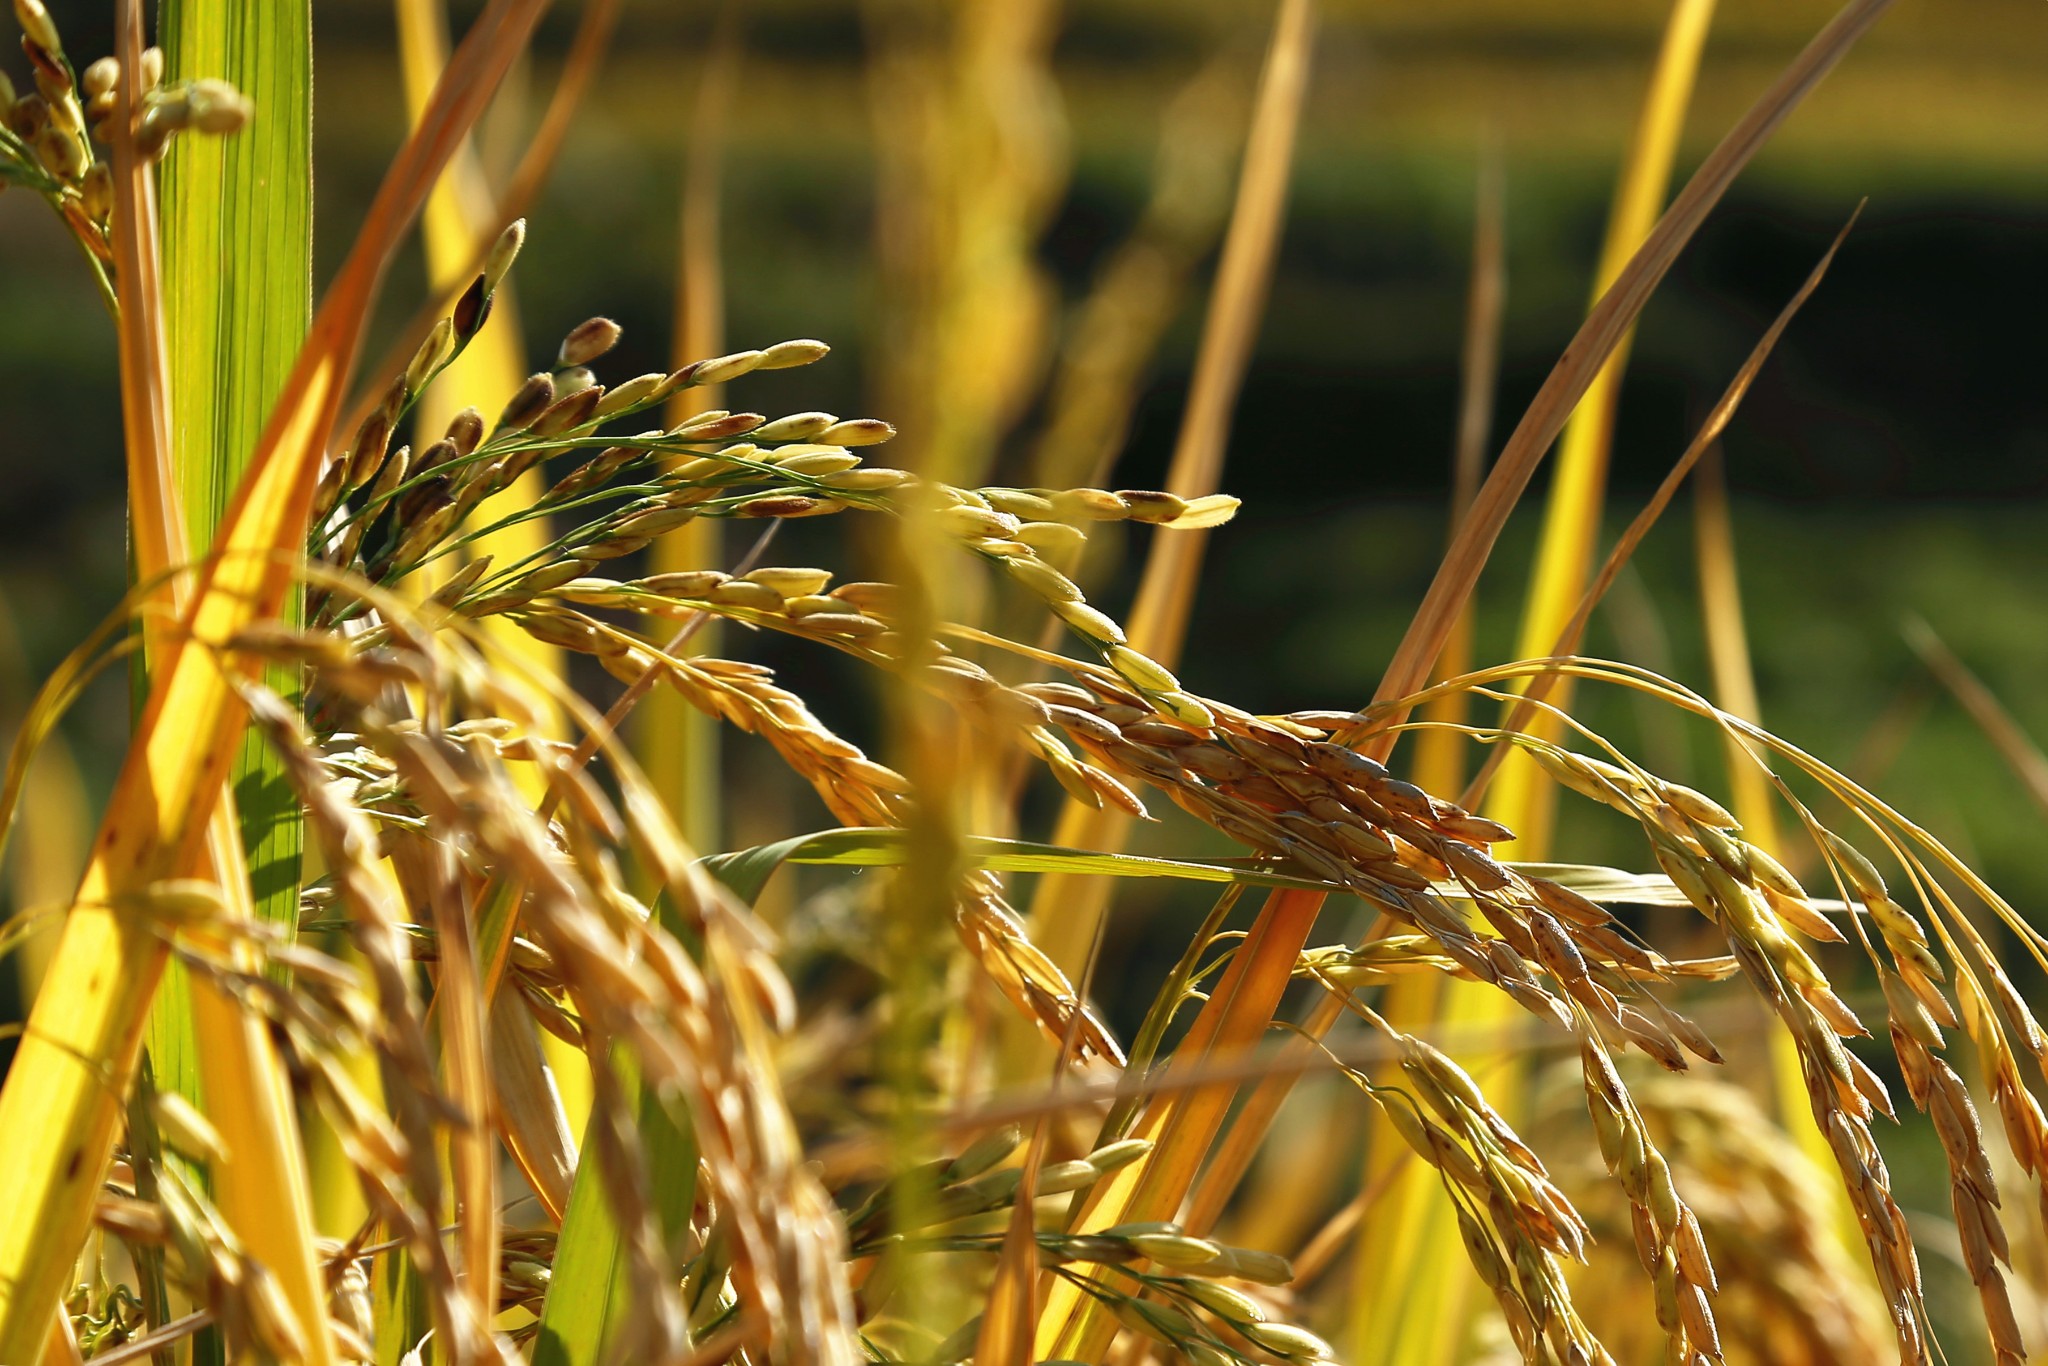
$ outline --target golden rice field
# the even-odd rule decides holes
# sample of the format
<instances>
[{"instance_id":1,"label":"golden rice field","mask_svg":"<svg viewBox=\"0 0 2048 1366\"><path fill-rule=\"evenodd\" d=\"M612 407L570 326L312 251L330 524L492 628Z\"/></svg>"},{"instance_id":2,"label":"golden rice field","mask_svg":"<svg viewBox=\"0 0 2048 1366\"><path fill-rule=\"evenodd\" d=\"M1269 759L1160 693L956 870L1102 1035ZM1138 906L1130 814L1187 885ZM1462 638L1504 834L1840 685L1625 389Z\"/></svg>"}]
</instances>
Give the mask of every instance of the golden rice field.
<instances>
[{"instance_id":1,"label":"golden rice field","mask_svg":"<svg viewBox=\"0 0 2048 1366\"><path fill-rule=\"evenodd\" d=\"M2036 362L2044 17L2019 1L1651 4L806 0L696 6L512 0L66 6L11 0L23 54L0 89L7 508L0 513L1 948L0 1363L916 1364L2021 1363L2048 1334L2042 818Z\"/></svg>"}]
</instances>

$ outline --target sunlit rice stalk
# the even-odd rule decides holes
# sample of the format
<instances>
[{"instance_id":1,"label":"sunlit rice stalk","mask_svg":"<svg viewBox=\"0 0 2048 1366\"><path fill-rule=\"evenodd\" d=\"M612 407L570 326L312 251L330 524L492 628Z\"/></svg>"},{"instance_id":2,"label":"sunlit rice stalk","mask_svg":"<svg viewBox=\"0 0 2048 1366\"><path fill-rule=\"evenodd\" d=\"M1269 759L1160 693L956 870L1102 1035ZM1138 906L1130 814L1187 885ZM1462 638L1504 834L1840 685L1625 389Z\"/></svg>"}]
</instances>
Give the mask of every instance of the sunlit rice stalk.
<instances>
[{"instance_id":1,"label":"sunlit rice stalk","mask_svg":"<svg viewBox=\"0 0 2048 1366\"><path fill-rule=\"evenodd\" d=\"M1521 418L1475 500L1473 510L1440 567L1376 691L1375 702L1389 702L1416 694L1427 680L1511 510L1606 357L1633 322L1679 252L1737 176L1778 127L1890 5L1891 0L1849 0L1746 111L1697 170L1583 324ZM1383 757L1393 738L1381 735L1367 745L1366 752Z\"/></svg>"},{"instance_id":2,"label":"sunlit rice stalk","mask_svg":"<svg viewBox=\"0 0 2048 1366\"><path fill-rule=\"evenodd\" d=\"M1738 564L1723 460L1717 446L1704 457L1692 483L1696 554L1703 623L1716 704L1729 713L1760 724L1761 711L1751 659L1738 574ZM1763 773L1740 752L1729 751L1729 779L1733 809L1753 842L1769 846L1778 842L1771 788Z\"/></svg>"},{"instance_id":3,"label":"sunlit rice stalk","mask_svg":"<svg viewBox=\"0 0 2048 1366\"><path fill-rule=\"evenodd\" d=\"M452 1095L476 1121L449 1138L449 1156L455 1170L457 1237L463 1251L463 1273L478 1320L487 1323L498 1308L498 1156L487 1054L486 1004L452 874L437 877L432 917L446 947L433 1001ZM418 445L425 446L454 419L462 402L497 409L525 379L517 302L509 283L501 283L492 298L492 318L428 388L418 407ZM492 234L492 201L472 139L465 139L445 166L419 218L430 290L447 291L463 286L459 275ZM419 122L449 59L449 37L442 0L397 0L397 42L408 120ZM471 548L471 557L499 554L512 560L548 545L547 524L543 518L506 527ZM561 651L499 621L482 627L539 670L561 671ZM533 469L498 495L498 507L480 510L483 517L529 506L542 494L541 471Z\"/></svg>"},{"instance_id":4,"label":"sunlit rice stalk","mask_svg":"<svg viewBox=\"0 0 2048 1366\"><path fill-rule=\"evenodd\" d=\"M1353 1248L1354 1309L1349 1323L1359 1359L1417 1363L1440 1360L1460 1342L1462 1310L1474 1286L1462 1267L1457 1232L1433 1173L1414 1162L1412 1152L1381 1129L1366 1145L1360 1184L1371 1194ZM1468 308L1454 466L1451 526L1453 535L1467 515L1483 475L1497 367L1506 268L1499 144L1489 142L1482 162L1476 203L1472 279ZM1430 974L1405 977L1388 985L1380 1010L1390 1019L1412 1028L1505 1030L1512 1005L1497 992ZM1463 781L1464 742L1455 729L1424 730L1415 750L1413 779L1429 791L1454 791ZM1472 608L1469 601L1458 615L1436 672L1453 677L1472 667ZM1464 722L1468 699L1452 693L1431 706L1426 716L1455 726ZM1318 1003L1308 1027L1313 1034L1327 1033L1342 1008L1334 995ZM1277 1095L1254 1114L1277 1108ZM1390 1069L1381 1068L1374 1075L1388 1081Z\"/></svg>"},{"instance_id":5,"label":"sunlit rice stalk","mask_svg":"<svg viewBox=\"0 0 2048 1366\"><path fill-rule=\"evenodd\" d=\"M1181 1069L1197 1072L1255 1049L1266 1032L1323 900L1320 893L1281 890L1270 895L1251 936L1232 958L1208 1002L1166 1065L1168 1078ZM1128 1222L1172 1219L1201 1162L1221 1128L1237 1088L1224 1083L1163 1096L1145 1109L1129 1136L1153 1141L1153 1151L1092 1187L1070 1223L1070 1232L1087 1233ZM1099 1360L1117 1333L1117 1324L1092 1299L1075 1306L1071 1284L1057 1280L1043 1301L1035 1352L1039 1358Z\"/></svg>"},{"instance_id":6,"label":"sunlit rice stalk","mask_svg":"<svg viewBox=\"0 0 2048 1366\"><path fill-rule=\"evenodd\" d=\"M450 1137L448 1147L455 1174L462 1271L479 1321L488 1322L497 1306L500 1222L487 1018L490 1009L451 868L435 879L433 917L446 948L434 996L451 1095L478 1121ZM525 380L524 349L514 288L505 280L492 293L492 316L427 389L417 407L416 442L423 448L468 404L489 412L502 406ZM472 140L466 138L444 169L422 212L421 227L430 291L456 290L474 255L494 237L492 197ZM399 57L408 118L419 122L447 65L448 39L444 0L395 0ZM551 539L545 517L501 528L469 548L466 559L494 556L510 561L535 552ZM551 676L563 669L562 652L501 620L482 623L501 647ZM534 504L545 487L539 468L529 470L477 511L486 521ZM587 1083L576 1084L580 1060L564 1049L566 1092L587 1112ZM536 775L525 774L530 799L541 797ZM571 1132L580 1128L581 1113L570 1116ZM439 576L428 576L421 587L431 591ZM535 698L544 715L552 709L545 698ZM558 715L547 729L559 734Z\"/></svg>"},{"instance_id":7,"label":"sunlit rice stalk","mask_svg":"<svg viewBox=\"0 0 2048 1366\"><path fill-rule=\"evenodd\" d=\"M582 6L578 25L548 105L501 195L497 196L491 221L482 231L466 264L452 272L453 286L430 293L383 352L359 373L385 377L403 368L423 344L437 320L446 317L474 275L485 268L489 254L501 233L525 216L547 178L570 131L582 101L600 65L616 21L619 0L593 0ZM375 389L356 392L337 430L354 431L378 407L383 394Z\"/></svg>"},{"instance_id":8,"label":"sunlit rice stalk","mask_svg":"<svg viewBox=\"0 0 2048 1366\"><path fill-rule=\"evenodd\" d=\"M1366 754L1384 758L1398 736L1394 724L1407 714L1406 702L1433 668L1506 517L1575 402L1624 330L1629 326L1679 250L1735 176L1773 130L1886 7L1882 0L1852 0L1765 92L1716 148L1583 326L1543 386L1481 490L1379 686L1375 702L1388 704L1386 721L1347 732L1363 739ZM1262 1097L1268 1120L1279 1104L1278 1096ZM1741 379L1723 404L1731 407L1748 381Z\"/></svg>"},{"instance_id":9,"label":"sunlit rice stalk","mask_svg":"<svg viewBox=\"0 0 2048 1366\"><path fill-rule=\"evenodd\" d=\"M919 475L960 484L980 483L1037 386L1055 296L1037 256L1037 242L1067 180L1068 168L1059 90L1048 68L1058 15L1048 0L972 0L938 7L863 5L869 41L865 77L875 150L874 241L882 304L874 330L875 392L902 431L900 462ZM897 878L904 935L928 932L945 923L942 865L956 817L978 822L1001 803L1000 770L972 747L945 758L944 720L925 700L891 690L887 708L913 783L932 786L918 824L931 838L932 866L917 865ZM878 557L917 605L907 627L914 640L938 621L980 621L987 584L977 573L928 573L937 538L927 518L912 515L891 532ZM956 1081L982 1046L963 1010L943 1025ZM927 951L905 940L895 946L925 975Z\"/></svg>"},{"instance_id":10,"label":"sunlit rice stalk","mask_svg":"<svg viewBox=\"0 0 2048 1366\"><path fill-rule=\"evenodd\" d=\"M1703 626L1716 706L1730 714L1760 725L1762 718L1746 630L1724 466L1718 445L1706 453L1693 480L1695 547ZM1788 1032L1774 1029L1768 1035L1771 1092L1777 1119L1802 1155L1824 1172L1832 1160L1832 1149L1808 1108L1797 1044ZM1786 854L1777 827L1773 789L1765 772L1732 736L1724 739L1732 810L1743 825L1745 840L1777 857ZM1850 1255L1846 1262L1860 1282L1843 1296L1845 1312L1869 1312L1874 1285L1868 1280L1866 1263L1855 1254L1861 1241L1854 1214L1841 1190L1832 1183L1812 1197L1823 1209L1827 1230Z\"/></svg>"},{"instance_id":11,"label":"sunlit rice stalk","mask_svg":"<svg viewBox=\"0 0 2048 1366\"><path fill-rule=\"evenodd\" d=\"M917 475L958 484L981 483L1037 386L1055 295L1036 248L1069 174L1060 92L1049 71L1058 8L1044 0L971 0L932 8L879 4L862 7L870 40L865 76L875 134L875 250L883 304L875 331L876 394L903 432L899 459ZM891 881L888 948L905 971L893 994L887 1054L906 1159L918 1140L909 1122L917 1086L913 1064L919 1040L943 1039L942 1088L963 1084L983 1043L967 1002L949 1007L931 937L951 922L953 845L963 821L978 824L1004 802L998 767L933 699L891 682L885 700L895 765L921 794L912 827L923 855ZM888 533L877 558L905 591L904 635L921 643L939 622L981 620L987 583L978 573L933 573L944 537L935 519L913 512ZM939 1302L938 1287L919 1281L905 1319L921 1323Z\"/></svg>"},{"instance_id":12,"label":"sunlit rice stalk","mask_svg":"<svg viewBox=\"0 0 2048 1366\"><path fill-rule=\"evenodd\" d=\"M244 623L280 610L291 580L287 561L303 540L320 461L375 284L435 172L476 116L538 17L539 4L504 0L488 9L452 65L441 107L400 155L318 315L197 584L187 616L191 632L166 639L145 708L52 968L0 1098L0 1162L14 1184L16 1203L0 1237L0 1360L32 1360L39 1351L74 1248L81 1246L167 945L150 907L152 885L194 868L246 721L210 652Z\"/></svg>"},{"instance_id":13,"label":"sunlit rice stalk","mask_svg":"<svg viewBox=\"0 0 2048 1366\"><path fill-rule=\"evenodd\" d=\"M305 7L257 17L201 0L165 5L160 20L170 78L218 77L231 82L265 113L234 138L181 139L167 156L162 195L162 314L167 356L167 439L186 521L180 544L199 545L210 539L306 332L311 313L310 13ZM223 1210L253 1246L275 1246L260 1224L304 1219L310 1203L309 1176L300 1168L288 1090L279 1090L276 1058L234 1004L172 962L153 1005L148 1042L156 1085L212 1112L217 1126L255 1153L213 1182ZM253 737L244 743L232 779L242 829L237 864L246 856L257 916L296 930L301 832L297 805L267 748ZM288 1251L280 1259L302 1320L322 1304L311 1274L309 1228L282 1229ZM289 1188L261 1182L265 1164L283 1163ZM245 968L252 963L243 945L221 944L218 951ZM218 866L227 841L215 837L215 872L234 885L243 878ZM290 696L298 686L290 671L279 670L271 684ZM171 567L138 556L137 571L146 576ZM202 1170L170 1155L167 1159L193 1180ZM201 1338L203 1352L219 1352L218 1337Z\"/></svg>"},{"instance_id":14,"label":"sunlit rice stalk","mask_svg":"<svg viewBox=\"0 0 2048 1366\"><path fill-rule=\"evenodd\" d=\"M513 287L506 281L493 290L492 316L430 387L418 407L419 443L424 447L467 404L488 413L500 409L525 380L524 344ZM444 293L461 288L476 256L498 235L491 192L472 144L466 142L457 151L428 200L421 223L431 290ZM446 65L448 43L443 0L395 0L401 65L408 116L418 122ZM545 517L506 525L470 546L468 559L491 555L506 563L536 552L551 539ZM537 467L488 500L476 515L486 523L536 503L545 486ZM560 670L562 652L501 621L484 623L501 644L551 674Z\"/></svg>"},{"instance_id":15,"label":"sunlit rice stalk","mask_svg":"<svg viewBox=\"0 0 2048 1366\"><path fill-rule=\"evenodd\" d=\"M516 290L501 280L492 291L491 316L429 387L416 409L416 441L424 448L467 406L490 412L498 410L527 378ZM431 292L441 294L461 289L479 257L499 235L504 207L494 196L471 140L454 155L428 201L420 223ZM495 1304L497 1222L490 1129L488 1125L459 1142L457 1172L466 1173L465 1205L486 1213L464 1224L480 1307ZM409 117L417 122L447 61L445 0L396 0L398 43ZM541 1120L542 1128L580 1134L592 1103L587 1062L577 1051L551 1034L540 1039L554 1089L529 1088L545 1110L559 1100L561 1121ZM462 1028L448 1037L451 1045L464 1045L454 1072L478 1089L461 1097L475 1113L490 1114L488 1082L495 1067L488 1055L490 1001L459 1001L463 1014ZM487 556L505 564L537 552L553 538L549 518L539 517L503 525L472 543L448 572ZM563 651L499 618L480 623L496 644L547 677L559 677L566 664ZM536 503L546 486L545 472L536 465L483 503L473 514L485 524ZM526 1151L527 1131L518 1123L506 1123L506 1135L529 1170L546 1161ZM562 728L559 713L544 691L532 698L555 734ZM536 775L520 773L535 801L543 794ZM562 75L565 89L577 76L573 57ZM598 17L599 6L591 6L585 24ZM437 577L429 575L420 587L433 588Z\"/></svg>"},{"instance_id":16,"label":"sunlit rice stalk","mask_svg":"<svg viewBox=\"0 0 2048 1366\"><path fill-rule=\"evenodd\" d=\"M991 1282L973 1357L978 1366L1028 1366L1032 1362L1039 1319L1040 1261L1037 1235L1036 1198L1052 1133L1050 1108L1034 1124L1025 1156L1018 1192ZM1059 1045L1047 1089L1049 1098L1056 1095L1074 1059L1080 1021L1076 1015ZM1085 999L1093 987L1101 949L1100 936L1090 949L1077 991Z\"/></svg>"},{"instance_id":17,"label":"sunlit rice stalk","mask_svg":"<svg viewBox=\"0 0 2048 1366\"><path fill-rule=\"evenodd\" d=\"M1748 644L1723 462L1718 446L1705 455L1693 483L1695 546L1703 628L1716 704L1729 713L1760 724L1762 719ZM1781 853L1771 788L1762 770L1731 740L1726 746L1732 811L1743 821L1746 839L1776 855ZM1796 1055L1787 1036L1774 1033L1771 1047L1779 1115L1808 1158L1826 1161L1826 1139L1808 1122Z\"/></svg>"},{"instance_id":18,"label":"sunlit rice stalk","mask_svg":"<svg viewBox=\"0 0 2048 1366\"><path fill-rule=\"evenodd\" d=\"M275 177L283 192L277 224L276 259L227 285L219 261L249 250L256 234L188 219L166 237L182 246L172 275L159 265L154 185L131 126L115 125L115 223L125 427L131 469L169 470L171 479L143 478L130 486L136 573L146 583L185 564L190 542L211 532L220 512L219 481L235 477L304 328L309 305L309 208L302 196L308 145L309 15L276 20L267 40L244 51L236 76L268 91L280 113L271 133L215 182L202 171L168 189L172 206L197 195L257 206L263 185ZM195 1105L202 1102L238 1160L212 1172L217 1206L249 1254L269 1267L288 1304L309 1363L331 1360L322 1289L315 1266L310 1192L288 1080L264 1025L212 984L183 981L152 1019L152 1041L175 1071L170 1081ZM245 971L256 963L239 929L257 918L243 845L280 865L297 858L297 812L266 757L245 745L236 764L264 828L242 829L233 795L223 792L209 819L201 871L222 890L223 925L192 927L192 941ZM195 307L219 293L232 296L231 313L267 343L234 360L210 320L168 346L169 300L178 300L188 320L197 321ZM238 46L225 13L197 8L170 15L195 60ZM132 105L141 84L140 7L126 8L120 34L121 81ZM296 870L266 878L265 918L295 916ZM183 404L166 357L181 354L189 386L218 385L205 401ZM171 577L174 605L189 600L182 580ZM158 638L146 653L161 663L164 643Z\"/></svg>"}]
</instances>

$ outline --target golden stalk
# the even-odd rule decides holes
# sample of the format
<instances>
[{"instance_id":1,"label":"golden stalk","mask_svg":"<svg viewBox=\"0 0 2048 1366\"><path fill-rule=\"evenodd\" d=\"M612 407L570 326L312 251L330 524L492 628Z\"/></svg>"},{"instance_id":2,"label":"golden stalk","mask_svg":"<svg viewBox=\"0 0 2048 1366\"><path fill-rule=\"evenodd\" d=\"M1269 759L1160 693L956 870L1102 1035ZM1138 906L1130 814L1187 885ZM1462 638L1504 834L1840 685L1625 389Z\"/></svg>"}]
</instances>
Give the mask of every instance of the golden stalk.
<instances>
[{"instance_id":1,"label":"golden stalk","mask_svg":"<svg viewBox=\"0 0 2048 1366\"><path fill-rule=\"evenodd\" d=\"M1450 528L1453 536L1465 517L1482 478L1498 369L1500 328L1505 299L1506 273L1502 171L1497 143L1489 139L1480 161L1475 199L1472 276L1462 354L1460 401L1453 451ZM1262 1083L1249 1098L1191 1197L1188 1227L1200 1235L1212 1229L1248 1171L1294 1081L1284 1073ZM1470 699L1453 692L1428 705L1424 716L1446 723L1443 729L1423 731L1417 742L1416 781L1430 791L1449 791L1461 781L1463 737L1451 728L1464 722ZM1411 1012L1406 1018L1430 1018L1443 983L1432 973L1405 978L1389 985L1389 1011ZM1471 613L1468 604L1448 642L1438 675L1451 678L1471 668ZM1311 1037L1322 1038L1342 1014L1338 999L1328 995L1317 1003L1304 1027ZM1367 1189L1380 1190L1396 1168L1385 1160L1384 1144L1368 1149Z\"/></svg>"},{"instance_id":2,"label":"golden stalk","mask_svg":"<svg viewBox=\"0 0 2048 1366\"><path fill-rule=\"evenodd\" d=\"M1223 1066L1255 1050L1270 1025L1323 899L1320 893L1287 889L1271 893L1253 929L1165 1068L1169 1085L1179 1074ZM1167 1093L1145 1110L1129 1136L1153 1141L1153 1151L1093 1186L1069 1223L1070 1232L1089 1233L1125 1222L1173 1218L1226 1117L1238 1088L1226 1083ZM1044 1291L1035 1356L1098 1361L1116 1334L1117 1324L1066 1280L1055 1280Z\"/></svg>"},{"instance_id":3,"label":"golden stalk","mask_svg":"<svg viewBox=\"0 0 2048 1366\"><path fill-rule=\"evenodd\" d=\"M56 955L0 1097L0 1166L9 1172L17 1198L0 1235L0 1361L36 1359L73 1253L83 1243L134 1065L150 1000L166 959L165 925L150 912L153 885L199 868L207 829L247 721L214 652L248 622L277 614L292 581L291 562L303 540L320 464L376 284L434 174L475 118L539 16L540 0L499 0L482 15L451 66L434 111L400 153L322 307L203 568L177 632L166 633L154 680Z\"/></svg>"}]
</instances>

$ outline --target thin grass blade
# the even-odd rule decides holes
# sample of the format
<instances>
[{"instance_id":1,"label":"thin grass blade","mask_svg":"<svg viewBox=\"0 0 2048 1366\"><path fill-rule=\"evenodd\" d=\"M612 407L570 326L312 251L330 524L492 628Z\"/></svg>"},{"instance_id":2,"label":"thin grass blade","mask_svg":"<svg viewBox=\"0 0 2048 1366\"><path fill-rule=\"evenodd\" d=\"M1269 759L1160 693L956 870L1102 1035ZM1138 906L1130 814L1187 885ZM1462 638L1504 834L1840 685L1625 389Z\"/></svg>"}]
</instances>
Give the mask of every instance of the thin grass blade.
<instances>
[{"instance_id":1,"label":"thin grass blade","mask_svg":"<svg viewBox=\"0 0 2048 1366\"><path fill-rule=\"evenodd\" d=\"M1385 702L1412 694L1424 684L1510 513L1564 423L1683 248L1743 168L1798 105L1889 7L1892 0L1849 0L1744 115L1697 170L1583 324L1523 415L1474 503L1473 514L1444 561L1378 687L1374 701ZM1365 748L1382 758L1394 737L1381 733Z\"/></svg>"}]
</instances>

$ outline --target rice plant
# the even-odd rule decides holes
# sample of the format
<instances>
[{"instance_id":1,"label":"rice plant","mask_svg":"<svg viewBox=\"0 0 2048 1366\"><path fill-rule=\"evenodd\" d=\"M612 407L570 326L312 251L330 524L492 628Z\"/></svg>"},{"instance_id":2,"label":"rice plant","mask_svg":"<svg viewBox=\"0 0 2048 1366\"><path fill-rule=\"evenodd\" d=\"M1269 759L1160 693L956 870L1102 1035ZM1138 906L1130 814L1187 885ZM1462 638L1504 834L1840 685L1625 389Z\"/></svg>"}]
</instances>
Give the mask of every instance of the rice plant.
<instances>
[{"instance_id":1,"label":"rice plant","mask_svg":"<svg viewBox=\"0 0 2048 1366\"><path fill-rule=\"evenodd\" d=\"M1483 1350L1461 1328L1481 1317L1505 1354L1533 1362L1937 1359L1920 1250L1876 1140L1881 1121L1930 1124L1992 1357L2025 1360L2023 1266L2048 1144L2039 1073L2048 1042L1990 937L1994 921L2040 965L2048 940L1913 818L1741 713L1640 667L1580 652L1588 614L1714 440L1834 256L1832 249L1764 335L1657 495L1594 572L1599 479L1566 493L1522 661L1444 664L1482 565L1537 464L1583 400L1597 430L1630 329L1658 281L1756 149L1886 7L1850 0L1656 216L1707 6L1680 4L1589 317L1461 512L1436 579L1370 702L1257 714L1182 686L1178 656L1242 643L1207 638L1191 600L1203 536L1228 527L1228 423L1273 257L1314 25L1308 0L1277 7L1170 489L1113 488L1107 474L1018 488L979 475L1009 399L953 354L891 466L892 416L749 412L751 376L832 363L825 342L780 339L637 376L612 372L620 327L599 311L488 404L459 395L518 266L526 221L459 223L439 254L461 264L386 362L360 362L382 275L541 16L540 0L492 0L452 54L316 310L305 233L310 16L166 3L167 59L122 0L116 52L77 70L41 0L14 0L36 90L6 95L0 171L62 216L118 325L135 588L41 690L16 737L3 798L14 822L41 745L96 675L128 667L139 681L134 740L70 904L23 909L0 941L63 925L0 1096L0 1361L1197 1363L1419 1360ZM739 848L691 848L674 793L635 757L627 718L653 696L766 743L838 823ZM1307 1074L1343 1080L1369 1164L1286 1174L1350 1202L1313 1235L1274 1244L1234 1234L1277 1189L1253 1161L1288 1134L1283 1103ZM1633 759L1573 713L1572 687L1635 693L1712 731L1739 766L1742 813ZM1094 954L1111 887L1128 878L1208 884L1216 899L1157 981L1098 979ZM770 633L873 679L883 737L864 748L825 720L841 704L747 656ZM1604 807L1641 833L1636 871L1554 862L1534 843L1557 799ZM1792 1113L1778 1120L1723 1075L1715 1031L1742 1009L1766 1016ZM1089 538L1114 529L1154 544L1128 629L1089 590ZM1167 803L1244 849L1229 859L1124 855L1124 831ZM857 525L854 574L782 559L775 528L820 517ZM778 935L758 903L791 864L816 868L805 919ZM1482 1312L1394 1332L1405 1301L1442 1305L1455 1284ZM1527 1061L1487 1088L1470 1057L1509 1036ZM1029 67L1043 35L1023 20L991 67ZM938 310L912 357L933 365L962 322ZM556 106L566 119L600 42L579 43ZM1651 936L1642 906L1697 915L1687 934ZM1027 218L1022 188L955 185ZM1079 412L1130 411L1073 375ZM1487 373L1487 307L1476 305L1471 375ZM1322 1274L1351 1245L1359 1295ZM1360 909L1347 936L1320 912L1330 897ZM928 265L957 283L980 242ZM1600 431L1566 443L1597 467ZM1113 271L1101 299L1144 292ZM1046 832L1037 796L1070 804Z\"/></svg>"}]
</instances>

